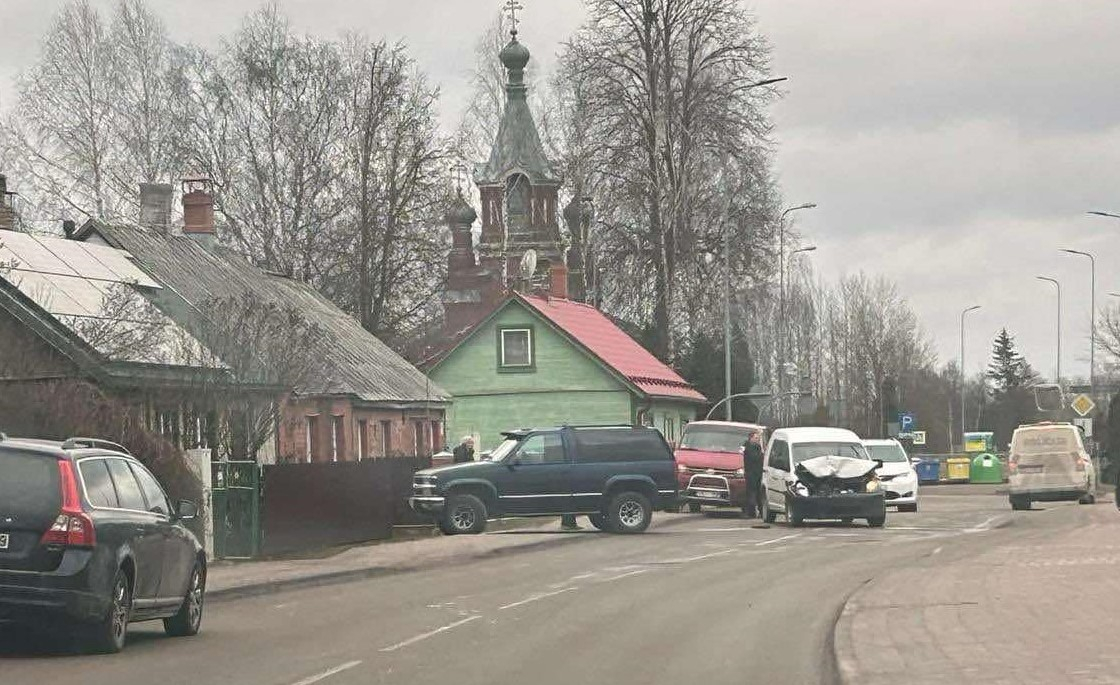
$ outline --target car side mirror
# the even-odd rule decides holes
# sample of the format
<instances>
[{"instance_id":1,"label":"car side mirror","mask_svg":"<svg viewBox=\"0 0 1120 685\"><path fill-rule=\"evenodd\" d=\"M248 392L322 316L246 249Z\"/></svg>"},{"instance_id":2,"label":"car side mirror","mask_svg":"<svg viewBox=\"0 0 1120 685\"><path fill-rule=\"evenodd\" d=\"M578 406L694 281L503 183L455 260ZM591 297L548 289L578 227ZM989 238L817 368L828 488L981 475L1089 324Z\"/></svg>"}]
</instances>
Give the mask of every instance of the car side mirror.
<instances>
[{"instance_id":1,"label":"car side mirror","mask_svg":"<svg viewBox=\"0 0 1120 685\"><path fill-rule=\"evenodd\" d=\"M876 468L882 468L884 463L883 460L879 459L874 459L871 461L876 464Z\"/></svg>"},{"instance_id":2,"label":"car side mirror","mask_svg":"<svg viewBox=\"0 0 1120 685\"><path fill-rule=\"evenodd\" d=\"M198 515L198 507L196 503L192 501L183 499L179 501L176 507L176 518L179 520L186 521L195 519Z\"/></svg>"}]
</instances>

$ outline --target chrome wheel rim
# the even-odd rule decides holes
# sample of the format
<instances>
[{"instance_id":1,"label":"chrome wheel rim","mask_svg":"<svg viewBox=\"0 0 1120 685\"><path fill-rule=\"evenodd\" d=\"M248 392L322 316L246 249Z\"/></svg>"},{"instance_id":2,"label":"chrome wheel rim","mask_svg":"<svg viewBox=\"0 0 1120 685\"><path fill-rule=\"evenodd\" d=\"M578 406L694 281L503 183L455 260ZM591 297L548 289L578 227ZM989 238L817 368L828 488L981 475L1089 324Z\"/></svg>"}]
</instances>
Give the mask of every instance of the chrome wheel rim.
<instances>
[{"instance_id":1,"label":"chrome wheel rim","mask_svg":"<svg viewBox=\"0 0 1120 685\"><path fill-rule=\"evenodd\" d=\"M187 597L187 604L188 618L191 626L196 629L201 621L203 606L204 594L201 573L196 569L193 574L191 583Z\"/></svg>"},{"instance_id":2,"label":"chrome wheel rim","mask_svg":"<svg viewBox=\"0 0 1120 685\"><path fill-rule=\"evenodd\" d=\"M644 517L643 507L637 502L629 499L620 506L618 516L622 524L627 527L635 527L640 524Z\"/></svg>"},{"instance_id":3,"label":"chrome wheel rim","mask_svg":"<svg viewBox=\"0 0 1120 685\"><path fill-rule=\"evenodd\" d=\"M455 509L452 514L451 519L453 526L458 530L467 530L471 528L475 525L476 517L472 507L460 506Z\"/></svg>"},{"instance_id":4,"label":"chrome wheel rim","mask_svg":"<svg viewBox=\"0 0 1120 685\"><path fill-rule=\"evenodd\" d=\"M118 643L123 641L128 622L129 605L127 581L123 577L118 580L113 592L113 602L111 610L111 625L113 637Z\"/></svg>"}]
</instances>

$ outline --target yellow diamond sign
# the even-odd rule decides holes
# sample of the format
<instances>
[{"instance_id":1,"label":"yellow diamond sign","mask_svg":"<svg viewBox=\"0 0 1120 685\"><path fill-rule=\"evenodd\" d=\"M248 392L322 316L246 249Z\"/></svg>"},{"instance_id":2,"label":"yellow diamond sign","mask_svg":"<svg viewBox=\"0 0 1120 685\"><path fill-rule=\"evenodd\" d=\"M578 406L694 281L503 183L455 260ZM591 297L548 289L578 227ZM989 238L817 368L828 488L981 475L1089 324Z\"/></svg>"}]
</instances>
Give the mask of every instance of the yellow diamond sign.
<instances>
[{"instance_id":1,"label":"yellow diamond sign","mask_svg":"<svg viewBox=\"0 0 1120 685\"><path fill-rule=\"evenodd\" d=\"M1086 394L1080 394L1071 401L1071 407L1082 417L1087 416L1096 406L1092 399Z\"/></svg>"}]
</instances>

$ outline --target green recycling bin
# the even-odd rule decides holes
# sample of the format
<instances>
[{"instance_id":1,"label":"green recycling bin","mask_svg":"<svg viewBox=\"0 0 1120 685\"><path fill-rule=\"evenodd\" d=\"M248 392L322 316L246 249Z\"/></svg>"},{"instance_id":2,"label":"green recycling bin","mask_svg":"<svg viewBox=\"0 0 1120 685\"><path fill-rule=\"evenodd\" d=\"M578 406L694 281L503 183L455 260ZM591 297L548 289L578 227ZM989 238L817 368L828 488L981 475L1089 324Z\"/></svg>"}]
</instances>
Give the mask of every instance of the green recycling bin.
<instances>
[{"instance_id":1,"label":"green recycling bin","mask_svg":"<svg viewBox=\"0 0 1120 685\"><path fill-rule=\"evenodd\" d=\"M969 472L969 483L994 484L999 484L1003 482L1003 467L998 457L988 453L984 453L978 455L972 459Z\"/></svg>"}]
</instances>

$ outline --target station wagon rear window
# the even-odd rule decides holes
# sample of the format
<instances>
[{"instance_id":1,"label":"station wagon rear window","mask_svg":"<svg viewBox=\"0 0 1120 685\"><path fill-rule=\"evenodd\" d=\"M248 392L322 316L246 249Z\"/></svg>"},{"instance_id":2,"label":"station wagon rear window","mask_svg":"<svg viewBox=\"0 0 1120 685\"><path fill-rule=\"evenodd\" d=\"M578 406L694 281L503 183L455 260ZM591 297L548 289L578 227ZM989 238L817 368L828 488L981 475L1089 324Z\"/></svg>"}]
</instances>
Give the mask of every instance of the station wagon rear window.
<instances>
[{"instance_id":1,"label":"station wagon rear window","mask_svg":"<svg viewBox=\"0 0 1120 685\"><path fill-rule=\"evenodd\" d=\"M7 517L33 519L53 518L62 506L59 483L59 469L57 458L0 448L0 513Z\"/></svg>"}]
</instances>

